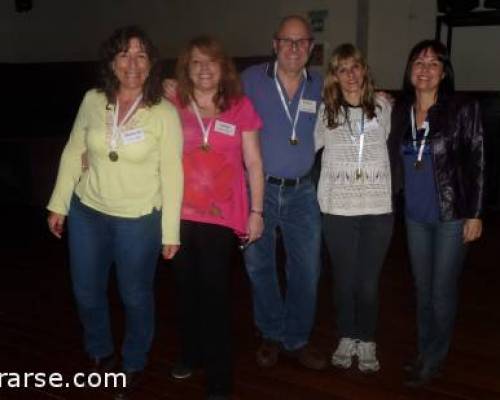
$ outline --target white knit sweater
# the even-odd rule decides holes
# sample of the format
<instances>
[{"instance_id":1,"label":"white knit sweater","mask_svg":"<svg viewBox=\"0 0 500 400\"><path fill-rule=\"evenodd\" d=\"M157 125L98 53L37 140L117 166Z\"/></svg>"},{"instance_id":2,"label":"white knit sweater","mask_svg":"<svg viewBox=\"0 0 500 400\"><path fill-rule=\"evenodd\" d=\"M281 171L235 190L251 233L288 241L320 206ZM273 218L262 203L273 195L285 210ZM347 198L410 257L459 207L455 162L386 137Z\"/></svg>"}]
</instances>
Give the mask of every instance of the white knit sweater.
<instances>
[{"instance_id":1,"label":"white knit sweater","mask_svg":"<svg viewBox=\"0 0 500 400\"><path fill-rule=\"evenodd\" d=\"M324 104L321 105L315 130L315 146L317 151L324 146L318 192L318 200L322 213L347 216L384 214L392 212L391 197L391 179L389 159L386 142L390 129L391 106L382 96L376 96L376 117L370 120L365 116L364 127L365 135L361 167L362 175L358 180L355 173L358 167L359 133L362 112L361 108L349 107L349 118L354 135L352 137L344 114L340 118L341 124L335 129L328 128L325 116Z\"/></svg>"}]
</instances>

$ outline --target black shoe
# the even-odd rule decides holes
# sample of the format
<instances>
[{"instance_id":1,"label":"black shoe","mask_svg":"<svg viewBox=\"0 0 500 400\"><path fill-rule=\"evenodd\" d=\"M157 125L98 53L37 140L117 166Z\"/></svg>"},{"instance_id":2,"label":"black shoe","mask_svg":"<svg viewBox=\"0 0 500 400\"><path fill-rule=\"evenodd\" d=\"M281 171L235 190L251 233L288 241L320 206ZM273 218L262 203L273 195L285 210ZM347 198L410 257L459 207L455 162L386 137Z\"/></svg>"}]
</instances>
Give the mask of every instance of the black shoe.
<instances>
[{"instance_id":1,"label":"black shoe","mask_svg":"<svg viewBox=\"0 0 500 400\"><path fill-rule=\"evenodd\" d=\"M181 379L186 379L191 377L193 373L193 368L187 365L182 362L179 362L175 364L170 372L170 374L174 379L183 380Z\"/></svg>"},{"instance_id":2,"label":"black shoe","mask_svg":"<svg viewBox=\"0 0 500 400\"><path fill-rule=\"evenodd\" d=\"M326 356L313 346L309 343L296 350L283 352L289 357L297 359L300 365L308 369L317 370L315 371L325 370L328 366L328 362Z\"/></svg>"},{"instance_id":3,"label":"black shoe","mask_svg":"<svg viewBox=\"0 0 500 400\"><path fill-rule=\"evenodd\" d=\"M412 372L408 378L404 382L404 386L411 388L418 388L424 386L428 384L435 378L440 375L438 369L433 369L431 370L420 367Z\"/></svg>"},{"instance_id":4,"label":"black shoe","mask_svg":"<svg viewBox=\"0 0 500 400\"><path fill-rule=\"evenodd\" d=\"M275 366L278 361L279 355L281 350L281 346L279 342L269 339L264 338L261 344L256 353L256 361L258 366L262 368L269 368Z\"/></svg>"},{"instance_id":5,"label":"black shoe","mask_svg":"<svg viewBox=\"0 0 500 400\"><path fill-rule=\"evenodd\" d=\"M101 373L113 371L117 365L119 359L113 354L105 357L97 358L99 357L89 357L85 371L88 373Z\"/></svg>"},{"instance_id":6,"label":"black shoe","mask_svg":"<svg viewBox=\"0 0 500 400\"><path fill-rule=\"evenodd\" d=\"M114 397L115 400L127 400L132 392L138 389L141 385L143 381L143 371L135 371L133 372L124 372L125 378L124 386L118 389Z\"/></svg>"},{"instance_id":7,"label":"black shoe","mask_svg":"<svg viewBox=\"0 0 500 400\"><path fill-rule=\"evenodd\" d=\"M421 358L419 357L418 357L412 360L408 361L406 361L403 365L403 371L409 374L414 374L417 370L421 368L422 364Z\"/></svg>"}]
</instances>

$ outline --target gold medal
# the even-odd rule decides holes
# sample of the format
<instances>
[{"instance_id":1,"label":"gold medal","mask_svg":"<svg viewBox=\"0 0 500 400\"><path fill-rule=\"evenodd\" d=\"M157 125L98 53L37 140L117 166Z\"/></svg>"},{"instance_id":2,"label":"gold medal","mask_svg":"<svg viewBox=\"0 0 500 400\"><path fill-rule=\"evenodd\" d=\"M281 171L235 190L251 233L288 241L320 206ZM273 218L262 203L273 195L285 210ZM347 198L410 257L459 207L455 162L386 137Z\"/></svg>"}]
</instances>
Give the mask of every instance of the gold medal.
<instances>
[{"instance_id":1,"label":"gold medal","mask_svg":"<svg viewBox=\"0 0 500 400\"><path fill-rule=\"evenodd\" d=\"M359 167L356 171L355 176L357 180L361 179L362 175L362 172L360 168Z\"/></svg>"},{"instance_id":2,"label":"gold medal","mask_svg":"<svg viewBox=\"0 0 500 400\"><path fill-rule=\"evenodd\" d=\"M118 145L118 141L120 134L121 129L129 120L139 106L142 100L142 94L140 94L135 100L119 124L118 123L118 118L120 105L118 99L117 100L114 108L113 115L113 123L108 145L110 150L108 154L110 161L115 162L119 160L119 156L116 150Z\"/></svg>"},{"instance_id":3,"label":"gold medal","mask_svg":"<svg viewBox=\"0 0 500 400\"><path fill-rule=\"evenodd\" d=\"M108 155L110 160L113 162L116 162L117 161L119 157L117 152L115 151L110 151Z\"/></svg>"},{"instance_id":4,"label":"gold medal","mask_svg":"<svg viewBox=\"0 0 500 400\"><path fill-rule=\"evenodd\" d=\"M204 151L207 152L210 150L210 145L208 143L205 143L201 144L200 148Z\"/></svg>"},{"instance_id":5,"label":"gold medal","mask_svg":"<svg viewBox=\"0 0 500 400\"><path fill-rule=\"evenodd\" d=\"M289 141L291 145L297 145L299 143L298 139L294 138L290 138Z\"/></svg>"},{"instance_id":6,"label":"gold medal","mask_svg":"<svg viewBox=\"0 0 500 400\"><path fill-rule=\"evenodd\" d=\"M414 164L415 168L416 169L418 170L423 168L423 161L419 160L416 160Z\"/></svg>"}]
</instances>

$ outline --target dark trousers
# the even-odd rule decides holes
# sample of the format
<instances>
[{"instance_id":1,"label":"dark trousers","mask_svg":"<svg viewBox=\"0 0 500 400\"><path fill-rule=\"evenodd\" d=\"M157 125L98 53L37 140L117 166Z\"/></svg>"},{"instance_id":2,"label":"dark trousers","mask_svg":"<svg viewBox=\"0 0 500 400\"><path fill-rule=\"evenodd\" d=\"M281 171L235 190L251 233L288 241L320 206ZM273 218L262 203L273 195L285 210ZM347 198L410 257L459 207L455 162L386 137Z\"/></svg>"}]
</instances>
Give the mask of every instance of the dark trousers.
<instances>
[{"instance_id":1,"label":"dark trousers","mask_svg":"<svg viewBox=\"0 0 500 400\"><path fill-rule=\"evenodd\" d=\"M374 341L378 312L378 296L379 276L391 238L393 229L393 214L352 216L343 216L324 214L323 219L324 240L328 249L333 269L333 290L337 316L336 320L339 336L366 341Z\"/></svg>"},{"instance_id":2,"label":"dark trousers","mask_svg":"<svg viewBox=\"0 0 500 400\"><path fill-rule=\"evenodd\" d=\"M227 394L231 391L232 379L230 318L230 270L233 259L233 253L236 248L235 237L232 230L218 225L194 222L183 220L181 224L181 247L173 262L177 291L177 301L181 347L181 361L190 367L205 366L209 394Z\"/></svg>"}]
</instances>

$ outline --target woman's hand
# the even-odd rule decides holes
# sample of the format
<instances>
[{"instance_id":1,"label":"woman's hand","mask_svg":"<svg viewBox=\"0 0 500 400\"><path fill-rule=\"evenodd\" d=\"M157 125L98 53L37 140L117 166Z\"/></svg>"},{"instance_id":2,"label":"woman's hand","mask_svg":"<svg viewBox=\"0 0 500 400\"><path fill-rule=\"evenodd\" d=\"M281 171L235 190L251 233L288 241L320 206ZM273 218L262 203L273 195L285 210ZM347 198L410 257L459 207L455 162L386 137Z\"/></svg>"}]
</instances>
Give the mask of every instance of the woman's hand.
<instances>
[{"instance_id":1,"label":"woman's hand","mask_svg":"<svg viewBox=\"0 0 500 400\"><path fill-rule=\"evenodd\" d=\"M166 79L162 82L163 92L163 96L168 99L172 99L176 97L178 84L176 80L174 79Z\"/></svg>"},{"instance_id":2,"label":"woman's hand","mask_svg":"<svg viewBox=\"0 0 500 400\"><path fill-rule=\"evenodd\" d=\"M472 219L466 219L464 224L463 233L463 237L464 243L467 243L476 240L481 236L482 232L482 222L480 219L474 218Z\"/></svg>"},{"instance_id":3,"label":"woman's hand","mask_svg":"<svg viewBox=\"0 0 500 400\"><path fill-rule=\"evenodd\" d=\"M248 243L252 243L261 237L264 229L264 222L262 213L254 212L256 211L251 211L248 219L247 230L247 238Z\"/></svg>"},{"instance_id":4,"label":"woman's hand","mask_svg":"<svg viewBox=\"0 0 500 400\"><path fill-rule=\"evenodd\" d=\"M47 219L49 229L51 233L55 236L60 239L62 235L64 228L64 226L65 216L54 212L50 212Z\"/></svg>"},{"instance_id":5,"label":"woman's hand","mask_svg":"<svg viewBox=\"0 0 500 400\"><path fill-rule=\"evenodd\" d=\"M257 132L249 131L244 131L242 135L242 144L244 164L247 170L251 197L251 208L247 223L247 243L253 242L261 237L263 232L264 227L263 214L264 178L261 154L260 149L259 136Z\"/></svg>"},{"instance_id":6,"label":"woman's hand","mask_svg":"<svg viewBox=\"0 0 500 400\"><path fill-rule=\"evenodd\" d=\"M393 106L395 102L395 98L389 93L385 91L376 91L376 94L383 98L386 101L392 106Z\"/></svg>"},{"instance_id":7,"label":"woman's hand","mask_svg":"<svg viewBox=\"0 0 500 400\"><path fill-rule=\"evenodd\" d=\"M178 251L181 245L167 244L162 246L162 255L165 260L171 260L175 255Z\"/></svg>"}]
</instances>

